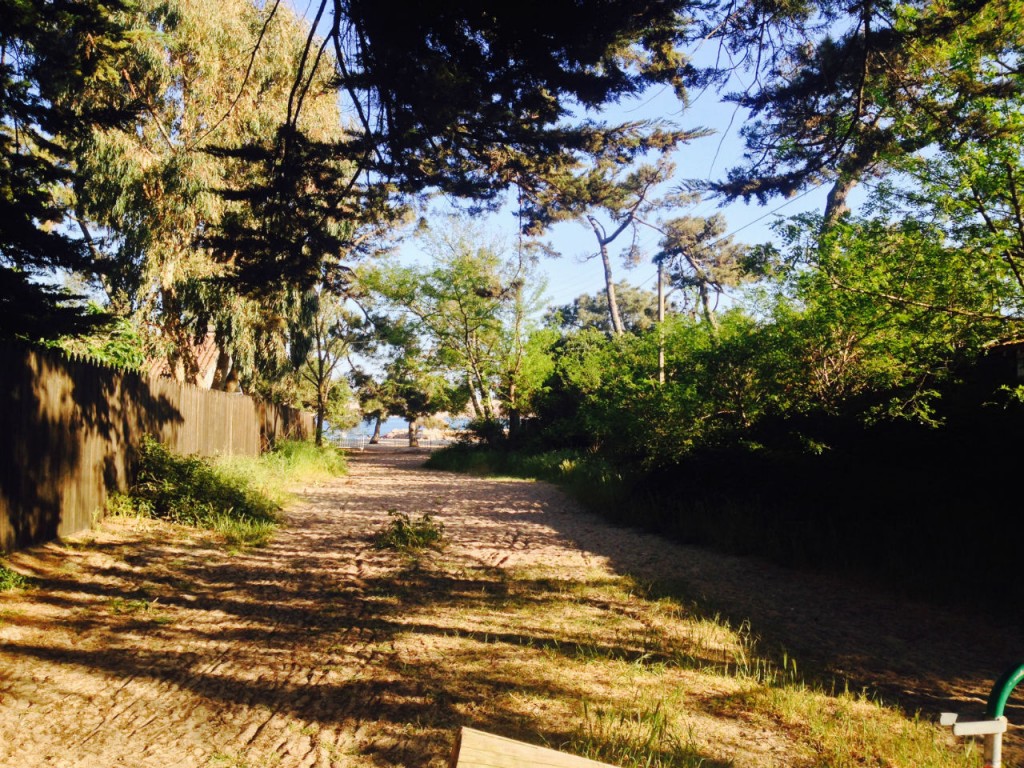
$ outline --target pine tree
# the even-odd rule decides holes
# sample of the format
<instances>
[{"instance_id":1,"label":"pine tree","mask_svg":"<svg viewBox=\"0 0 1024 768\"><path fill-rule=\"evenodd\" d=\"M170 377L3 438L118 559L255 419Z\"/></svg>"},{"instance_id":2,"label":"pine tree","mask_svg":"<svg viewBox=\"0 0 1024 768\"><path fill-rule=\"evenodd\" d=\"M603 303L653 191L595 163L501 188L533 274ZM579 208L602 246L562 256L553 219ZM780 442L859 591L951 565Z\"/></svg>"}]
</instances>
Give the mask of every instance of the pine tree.
<instances>
[{"instance_id":1,"label":"pine tree","mask_svg":"<svg viewBox=\"0 0 1024 768\"><path fill-rule=\"evenodd\" d=\"M68 140L96 128L123 124L132 113L132 103L113 63L126 46L125 3L120 0L89 0L54 2L39 0L1 0L0 5L0 336L50 338L93 327L101 316L87 314L85 303L54 286L55 271L78 271L90 275L97 267L84 239L73 236L67 226L71 199L67 191L77 178L68 149Z\"/></svg>"}]
</instances>

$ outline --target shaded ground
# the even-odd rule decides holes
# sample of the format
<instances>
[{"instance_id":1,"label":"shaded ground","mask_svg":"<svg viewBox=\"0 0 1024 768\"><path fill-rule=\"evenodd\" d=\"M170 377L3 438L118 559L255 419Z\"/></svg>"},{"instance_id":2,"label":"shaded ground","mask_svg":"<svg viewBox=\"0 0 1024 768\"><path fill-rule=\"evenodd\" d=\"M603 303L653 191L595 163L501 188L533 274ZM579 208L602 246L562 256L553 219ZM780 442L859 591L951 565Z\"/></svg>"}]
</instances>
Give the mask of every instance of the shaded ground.
<instances>
[{"instance_id":1,"label":"shaded ground","mask_svg":"<svg viewBox=\"0 0 1024 768\"><path fill-rule=\"evenodd\" d=\"M654 537L609 526L576 510L557 490L542 484L472 478L418 470L422 453L356 453L349 478L307 491L270 547L231 556L204 534L131 521L113 521L74 543L37 548L11 558L12 565L37 579L36 590L0 596L0 766L134 767L199 766L315 766L443 764L456 727L463 724L533 740L553 700L583 701L608 680L583 680L572 670L591 649L636 664L663 650L666 637L704 664L716 664L715 638L677 638L649 617L634 615L629 600L599 590L618 571L655 581L654 589L697 597L736 618L748 617L769 650L781 643L824 676L836 675L931 716L941 710L981 710L993 677L1024 656L1024 637L1016 630L990 627L981 620L848 588L843 583L668 544ZM722 715L712 724L707 707L692 714L694 728L717 728L718 753L696 755L713 765L787 765L800 763L784 730ZM373 547L370 538L393 508L415 516L428 511L444 523L450 543L442 556L425 565ZM593 586L576 607L593 615L590 634L555 601L572 581ZM539 659L563 659L564 674L533 685L530 665ZM536 624L510 632L502 617L533 604ZM521 667L488 651L499 643L521 648ZM557 747L573 737L554 724L538 736ZM1021 764L1020 735L1014 731L1007 763ZM727 702L735 685L723 679L720 690L702 693ZM510 583L505 574L536 572L534 581ZM1011 722L1024 723L1024 710L1008 711Z\"/></svg>"}]
</instances>

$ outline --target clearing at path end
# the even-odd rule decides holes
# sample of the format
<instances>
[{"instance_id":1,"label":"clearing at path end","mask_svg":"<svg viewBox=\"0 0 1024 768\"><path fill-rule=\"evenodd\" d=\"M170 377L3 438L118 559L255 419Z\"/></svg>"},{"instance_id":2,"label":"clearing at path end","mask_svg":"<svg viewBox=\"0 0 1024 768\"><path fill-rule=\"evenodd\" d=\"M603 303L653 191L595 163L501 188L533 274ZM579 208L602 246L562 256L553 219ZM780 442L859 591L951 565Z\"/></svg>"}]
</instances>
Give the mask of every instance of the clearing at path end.
<instances>
[{"instance_id":1,"label":"clearing at path end","mask_svg":"<svg viewBox=\"0 0 1024 768\"><path fill-rule=\"evenodd\" d=\"M1018 632L966 626L958 615L845 590L840 584L673 545L583 515L555 489L540 483L465 477L417 469L423 453L365 453L353 457L350 477L307 490L288 514L288 524L266 548L231 555L206 534L160 523L112 520L80 539L16 554L10 563L36 580L33 590L0 595L0 767L130 768L444 765L458 725L465 725L614 762L654 755L659 765L766 766L842 764L828 754L862 750L856 726L834 747L807 724L812 717L880 720L899 743L936 740L939 765L949 751L938 729L917 730L892 714L876 715L865 702L818 695L811 714L780 701L768 678L787 673L754 658L748 634L731 632L661 596L681 586L797 651L796 657L924 709L926 717L946 707L966 711L985 695L988 682L1024 648ZM388 522L388 510L430 515L444 524L446 547L416 557L374 548L372 535ZM1012 733L1007 757L1016 762L1019 739ZM1008 711L1011 722L1024 722L1020 707Z\"/></svg>"}]
</instances>

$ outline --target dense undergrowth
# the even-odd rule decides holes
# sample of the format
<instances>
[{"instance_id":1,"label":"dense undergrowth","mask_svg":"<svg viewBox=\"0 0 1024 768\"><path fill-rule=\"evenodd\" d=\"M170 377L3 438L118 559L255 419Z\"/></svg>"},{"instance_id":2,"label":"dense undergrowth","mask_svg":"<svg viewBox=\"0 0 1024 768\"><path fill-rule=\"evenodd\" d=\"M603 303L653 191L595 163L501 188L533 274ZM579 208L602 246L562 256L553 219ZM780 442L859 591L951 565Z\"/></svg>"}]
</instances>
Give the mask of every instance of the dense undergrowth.
<instances>
[{"instance_id":1,"label":"dense undergrowth","mask_svg":"<svg viewBox=\"0 0 1024 768\"><path fill-rule=\"evenodd\" d=\"M289 497L288 487L296 483L326 478L345 473L346 466L342 454L330 447L318 448L311 443L299 441L283 441L273 450L258 457L226 457L213 459L176 455L155 440L146 439L141 448L137 481L126 494L114 494L108 503L110 514L149 517L216 531L233 547L260 546L267 542L280 522L280 510Z\"/></svg>"},{"instance_id":2,"label":"dense undergrowth","mask_svg":"<svg viewBox=\"0 0 1024 768\"><path fill-rule=\"evenodd\" d=\"M783 565L852 574L903 594L939 601L965 603L1000 616L1019 616L1024 604L1024 588L1016 546L1024 527L1008 499L1019 456L1016 440L1024 424L1020 416L1002 411L948 422L940 428L901 422L870 426L834 420L815 425L788 423L789 428L800 427L802 445L782 440L699 450L669 464L651 467L620 461L614 464L597 452L569 450L517 450L460 445L433 455L429 466L467 472L537 478L559 483L587 507L616 522L646 528L683 542L710 546L728 553L761 556ZM806 449L808 435L813 433L815 450Z\"/></svg>"}]
</instances>

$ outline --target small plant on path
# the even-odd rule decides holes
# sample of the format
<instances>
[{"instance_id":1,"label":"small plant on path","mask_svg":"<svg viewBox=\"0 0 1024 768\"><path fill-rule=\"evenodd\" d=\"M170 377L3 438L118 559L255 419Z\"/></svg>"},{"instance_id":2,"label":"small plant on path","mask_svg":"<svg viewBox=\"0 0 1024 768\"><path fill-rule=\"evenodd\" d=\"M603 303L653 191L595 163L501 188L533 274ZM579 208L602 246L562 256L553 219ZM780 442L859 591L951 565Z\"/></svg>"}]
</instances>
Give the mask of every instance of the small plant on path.
<instances>
[{"instance_id":1,"label":"small plant on path","mask_svg":"<svg viewBox=\"0 0 1024 768\"><path fill-rule=\"evenodd\" d=\"M391 521L374 536L374 544L379 549L387 548L402 551L413 551L438 546L443 542L444 525L437 522L428 514L424 514L418 519L413 519L406 513L388 510Z\"/></svg>"}]
</instances>

